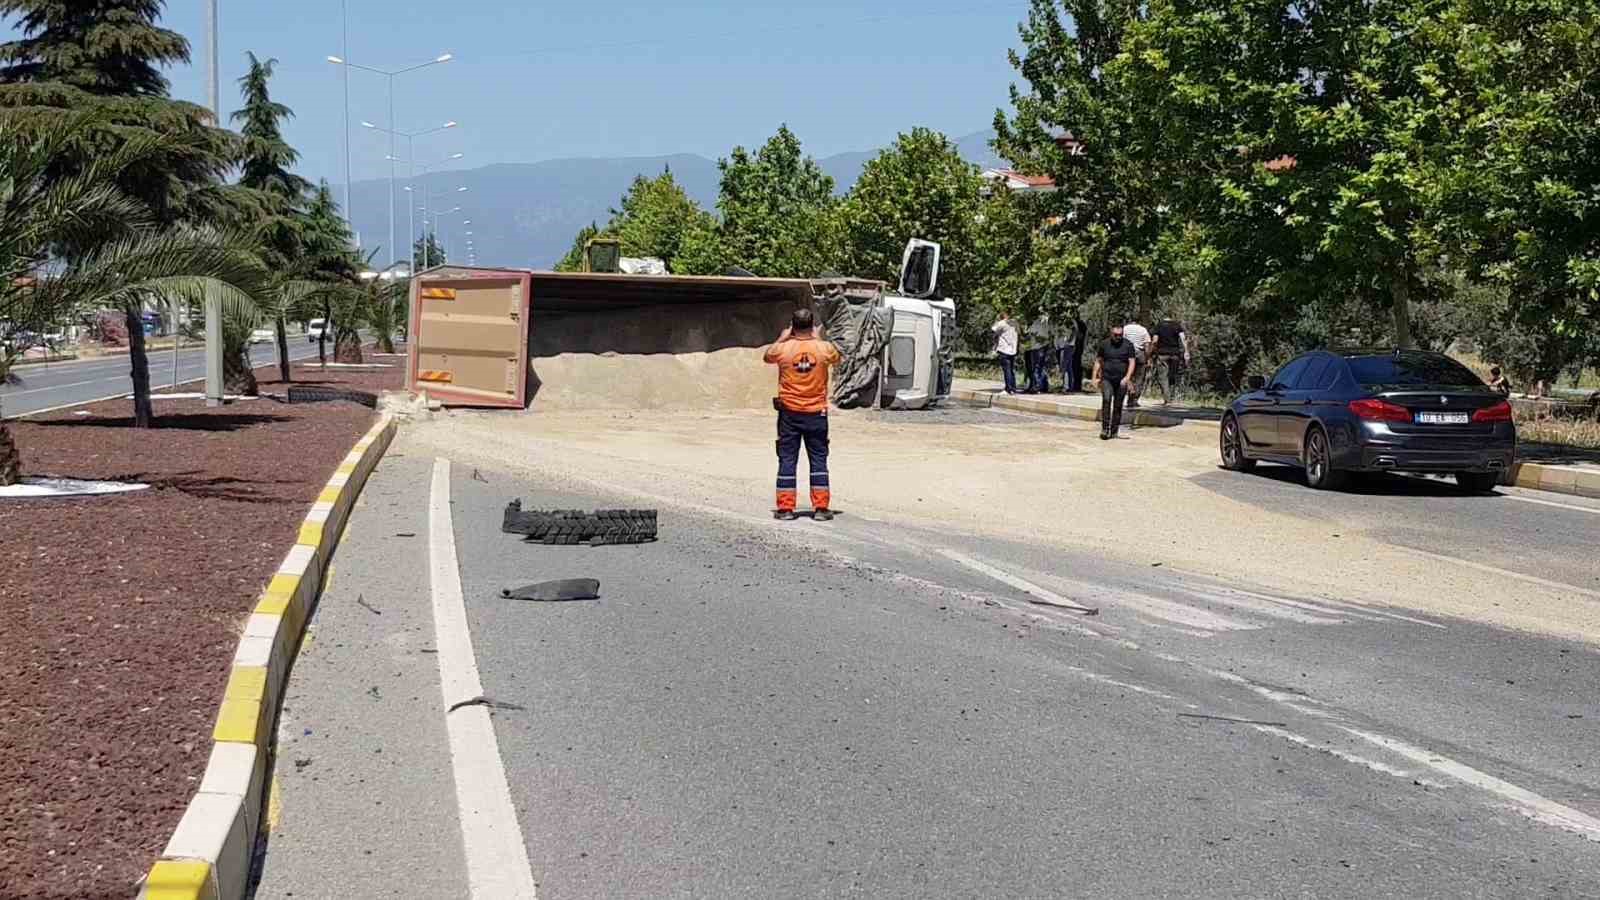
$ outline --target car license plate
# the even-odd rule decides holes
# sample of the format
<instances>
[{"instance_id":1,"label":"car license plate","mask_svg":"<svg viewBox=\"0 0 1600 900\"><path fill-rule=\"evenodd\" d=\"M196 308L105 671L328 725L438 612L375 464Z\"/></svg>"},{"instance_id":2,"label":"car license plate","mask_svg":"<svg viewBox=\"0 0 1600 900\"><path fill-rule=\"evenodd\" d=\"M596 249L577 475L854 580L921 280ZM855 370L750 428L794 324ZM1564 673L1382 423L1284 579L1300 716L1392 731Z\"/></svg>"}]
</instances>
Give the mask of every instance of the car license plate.
<instances>
[{"instance_id":1,"label":"car license plate","mask_svg":"<svg viewBox=\"0 0 1600 900\"><path fill-rule=\"evenodd\" d=\"M1415 417L1416 424L1467 424L1470 416L1465 412L1416 412Z\"/></svg>"}]
</instances>

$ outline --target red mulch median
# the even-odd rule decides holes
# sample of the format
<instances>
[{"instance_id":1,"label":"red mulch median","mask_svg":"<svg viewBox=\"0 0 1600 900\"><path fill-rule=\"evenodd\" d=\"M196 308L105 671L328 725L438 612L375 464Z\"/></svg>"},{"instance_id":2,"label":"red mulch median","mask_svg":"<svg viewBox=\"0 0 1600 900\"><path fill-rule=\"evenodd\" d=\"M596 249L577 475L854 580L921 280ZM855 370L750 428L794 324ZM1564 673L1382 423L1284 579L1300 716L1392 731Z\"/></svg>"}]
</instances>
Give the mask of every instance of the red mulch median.
<instances>
[{"instance_id":1,"label":"red mulch median","mask_svg":"<svg viewBox=\"0 0 1600 900\"><path fill-rule=\"evenodd\" d=\"M288 404L264 397L209 410L202 400L156 400L157 427L142 432L130 428L131 400L108 401L10 423L27 474L148 482L153 488L135 493L64 500L0 500L0 755L0 898L128 896L166 843L198 784L209 754L211 728L239 635L255 599L296 538L298 525L343 456L376 419L373 410L351 403ZM376 392L402 383L400 359L393 369L369 373L296 365L294 380ZM263 393L284 392L273 368L258 370Z\"/></svg>"}]
</instances>

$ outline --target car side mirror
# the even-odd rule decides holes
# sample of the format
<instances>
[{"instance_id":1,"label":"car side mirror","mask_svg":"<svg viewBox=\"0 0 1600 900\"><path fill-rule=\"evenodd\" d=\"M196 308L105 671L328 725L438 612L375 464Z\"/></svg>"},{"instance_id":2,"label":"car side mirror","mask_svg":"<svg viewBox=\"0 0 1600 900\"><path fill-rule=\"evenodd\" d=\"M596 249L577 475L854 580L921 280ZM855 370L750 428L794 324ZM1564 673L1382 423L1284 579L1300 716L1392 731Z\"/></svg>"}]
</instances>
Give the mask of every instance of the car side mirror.
<instances>
[{"instance_id":1,"label":"car side mirror","mask_svg":"<svg viewBox=\"0 0 1600 900\"><path fill-rule=\"evenodd\" d=\"M1247 388L1251 390L1262 390L1266 385L1265 377L1260 375L1252 375L1247 377L1246 384Z\"/></svg>"}]
</instances>

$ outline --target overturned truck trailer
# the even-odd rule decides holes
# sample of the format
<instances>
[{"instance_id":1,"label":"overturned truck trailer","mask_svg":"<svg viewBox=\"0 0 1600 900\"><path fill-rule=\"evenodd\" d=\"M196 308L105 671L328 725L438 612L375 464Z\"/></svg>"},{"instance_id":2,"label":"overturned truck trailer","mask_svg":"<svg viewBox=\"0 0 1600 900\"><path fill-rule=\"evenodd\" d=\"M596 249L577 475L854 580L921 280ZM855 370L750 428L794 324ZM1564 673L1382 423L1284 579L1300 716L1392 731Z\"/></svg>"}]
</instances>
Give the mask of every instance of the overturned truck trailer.
<instances>
[{"instance_id":1,"label":"overturned truck trailer","mask_svg":"<svg viewBox=\"0 0 1600 900\"><path fill-rule=\"evenodd\" d=\"M842 405L874 405L882 398L879 371L913 371L909 358L890 360L890 338L896 330L893 307L876 282L851 282L854 307L865 303L878 313L844 318L828 315L842 301L837 282L741 277L657 276L483 269L447 266L420 273L412 283L408 385L448 405L539 409L584 408L655 409L764 408L776 389L771 369L761 362L762 349L788 324L795 308L817 305L847 360L836 381L836 400L847 392L857 400Z\"/></svg>"}]
</instances>

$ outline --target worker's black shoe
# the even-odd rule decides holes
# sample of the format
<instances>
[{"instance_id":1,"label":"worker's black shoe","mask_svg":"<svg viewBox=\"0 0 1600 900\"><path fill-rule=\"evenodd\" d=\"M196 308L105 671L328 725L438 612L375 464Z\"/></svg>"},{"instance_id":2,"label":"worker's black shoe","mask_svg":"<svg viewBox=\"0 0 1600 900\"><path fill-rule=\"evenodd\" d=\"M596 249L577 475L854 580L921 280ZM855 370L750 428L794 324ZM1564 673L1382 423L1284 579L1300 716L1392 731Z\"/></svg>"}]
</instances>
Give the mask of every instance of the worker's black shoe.
<instances>
[{"instance_id":1,"label":"worker's black shoe","mask_svg":"<svg viewBox=\"0 0 1600 900\"><path fill-rule=\"evenodd\" d=\"M797 514L792 510L775 510L773 515L775 519L782 521L793 521L797 518Z\"/></svg>"},{"instance_id":2,"label":"worker's black shoe","mask_svg":"<svg viewBox=\"0 0 1600 900\"><path fill-rule=\"evenodd\" d=\"M834 518L834 513L829 509L823 508L814 510L814 520L819 521L832 521Z\"/></svg>"}]
</instances>

